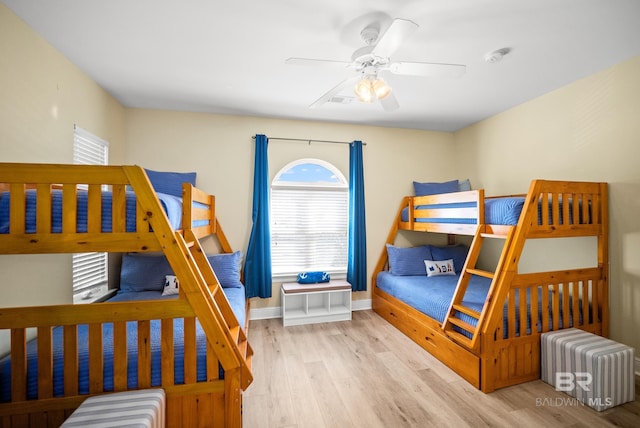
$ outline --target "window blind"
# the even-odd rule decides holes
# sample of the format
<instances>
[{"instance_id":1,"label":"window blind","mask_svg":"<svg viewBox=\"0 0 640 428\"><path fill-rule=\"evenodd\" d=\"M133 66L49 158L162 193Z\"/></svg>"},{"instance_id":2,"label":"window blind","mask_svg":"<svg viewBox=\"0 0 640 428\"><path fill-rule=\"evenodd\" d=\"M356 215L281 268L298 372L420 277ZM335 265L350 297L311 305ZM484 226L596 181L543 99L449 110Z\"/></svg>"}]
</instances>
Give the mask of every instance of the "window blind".
<instances>
[{"instance_id":1,"label":"window blind","mask_svg":"<svg viewBox=\"0 0 640 428\"><path fill-rule=\"evenodd\" d=\"M93 289L98 287L107 283L108 279L108 253L90 252L92 253L74 253L72 256L73 296L86 293L91 293ZM73 164L98 165L108 165L108 142L75 125L74 128L74 139Z\"/></svg>"},{"instance_id":2,"label":"window blind","mask_svg":"<svg viewBox=\"0 0 640 428\"><path fill-rule=\"evenodd\" d=\"M77 126L74 126L74 139L73 162L74 164L97 165L108 165L108 149L109 145L107 141L100 139L100 138Z\"/></svg>"},{"instance_id":3,"label":"window blind","mask_svg":"<svg viewBox=\"0 0 640 428\"><path fill-rule=\"evenodd\" d=\"M311 187L291 189L273 187L271 195L271 208L272 270L273 274L293 274L304 271L346 272L347 264L348 200L348 189L320 189Z\"/></svg>"}]
</instances>

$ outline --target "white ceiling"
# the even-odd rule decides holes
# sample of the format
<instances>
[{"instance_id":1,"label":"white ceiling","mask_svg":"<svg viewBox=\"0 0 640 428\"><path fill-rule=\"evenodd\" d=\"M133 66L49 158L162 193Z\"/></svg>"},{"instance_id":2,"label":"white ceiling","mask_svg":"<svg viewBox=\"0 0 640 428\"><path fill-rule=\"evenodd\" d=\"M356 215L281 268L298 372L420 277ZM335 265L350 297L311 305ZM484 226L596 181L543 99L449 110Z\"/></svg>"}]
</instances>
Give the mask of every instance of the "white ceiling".
<instances>
[{"instance_id":1,"label":"white ceiling","mask_svg":"<svg viewBox=\"0 0 640 428\"><path fill-rule=\"evenodd\" d=\"M162 109L339 122L409 128L454 131L640 54L640 0L321 0L237 0L233 1L177 0L2 0L2 2L126 107ZM332 103L310 110L309 105L353 72L339 68L319 68L285 65L287 57L301 57L350 61L353 52L364 45L359 33L368 23L379 22L383 31L394 18L410 19L420 27L394 54L390 60L466 64L466 72L460 79L385 75L401 107L393 112L384 111L379 104L365 104L355 101L345 105ZM488 52L505 47L513 49L501 62L487 63L483 58ZM353 96L349 89L343 95Z\"/></svg>"}]
</instances>

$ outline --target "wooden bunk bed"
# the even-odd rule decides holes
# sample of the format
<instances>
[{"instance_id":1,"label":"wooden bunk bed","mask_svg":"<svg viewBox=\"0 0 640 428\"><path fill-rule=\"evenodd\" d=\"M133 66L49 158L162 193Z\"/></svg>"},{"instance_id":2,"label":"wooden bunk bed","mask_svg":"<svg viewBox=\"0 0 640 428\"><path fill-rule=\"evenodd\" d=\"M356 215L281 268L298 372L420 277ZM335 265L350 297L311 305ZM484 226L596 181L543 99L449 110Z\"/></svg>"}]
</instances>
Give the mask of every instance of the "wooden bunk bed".
<instances>
[{"instance_id":1,"label":"wooden bunk bed","mask_svg":"<svg viewBox=\"0 0 640 428\"><path fill-rule=\"evenodd\" d=\"M377 275L390 268L387 247L383 250L373 274L373 309L383 317L477 388L485 392L537 379L540 375L540 334L552 330L575 327L603 336L608 336L608 204L607 183L533 180L527 194L522 197L522 209L516 224L490 224L484 207L495 198L485 198L483 190L404 198L386 242L392 245L400 230L466 235L474 236L443 321L438 321L379 288ZM526 241L534 239L562 238L567 237L595 237L598 264L592 267L529 273L519 273L518 266ZM489 239L504 240L497 266L489 272L476 266L483 243ZM485 301L473 310L465 305L465 293L474 277L490 278Z\"/></svg>"},{"instance_id":2,"label":"wooden bunk bed","mask_svg":"<svg viewBox=\"0 0 640 428\"><path fill-rule=\"evenodd\" d=\"M0 254L21 254L99 252L163 252L180 283L180 295L176 300L0 308L0 330L10 332L11 382L10 402L0 403L0 427L20 426L57 427L87 396L105 393L106 362L103 353L104 331L111 328L113 345L111 383L113 392L151 387L152 370L151 323L161 323L161 362L161 385L167 396L167 422L169 427L210 426L241 427L242 392L252 383L251 360L253 352L247 340L245 328L238 323L199 242L200 237L215 235L223 252L231 252L230 246L215 216L215 198L188 184L183 184L182 229L173 229L144 170L137 166L101 166L0 163L0 183L10 200L10 231L0 234ZM37 329L37 399L27 399L27 331L30 327ZM62 395L54 394L53 332L56 328L64 331L64 391ZM78 340L87 340L89 355L88 393L79 392ZM127 336L132 324L137 336L136 372L138 384L131 387L128 376ZM206 334L206 377L199 380L196 371L196 326ZM177 356L173 351L175 320L184 326L184 347L179 359L184 376L177 383ZM85 191L89 215L83 233L76 222L77 197ZM37 206L35 231L26 231L26 201L35 192ZM53 215L52 202L54 192L60 192L62 201L61 230L52 234ZM111 218L107 233L102 222L105 188L108 188ZM135 208L134 228L128 227L126 205L131 194L135 195ZM79 330L88 326L88 339L80 339Z\"/></svg>"}]
</instances>

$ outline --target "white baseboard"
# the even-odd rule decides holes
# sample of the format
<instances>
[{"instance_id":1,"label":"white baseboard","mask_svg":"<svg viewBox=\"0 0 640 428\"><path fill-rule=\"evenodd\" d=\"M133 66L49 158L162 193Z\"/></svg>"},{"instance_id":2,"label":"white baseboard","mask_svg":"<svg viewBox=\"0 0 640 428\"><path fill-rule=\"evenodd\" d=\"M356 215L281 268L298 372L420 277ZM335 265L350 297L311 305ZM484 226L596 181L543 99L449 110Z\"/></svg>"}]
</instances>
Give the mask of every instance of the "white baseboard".
<instances>
[{"instance_id":1,"label":"white baseboard","mask_svg":"<svg viewBox=\"0 0 640 428\"><path fill-rule=\"evenodd\" d=\"M281 307L280 306L276 307L256 308L251 308L249 312L249 319L252 320L268 319L277 318L281 318Z\"/></svg>"},{"instance_id":2,"label":"white baseboard","mask_svg":"<svg viewBox=\"0 0 640 428\"><path fill-rule=\"evenodd\" d=\"M364 310L368 310L372 309L372 300L370 299L359 299L361 300L356 300L352 301L352 309L353 311Z\"/></svg>"},{"instance_id":3,"label":"white baseboard","mask_svg":"<svg viewBox=\"0 0 640 428\"><path fill-rule=\"evenodd\" d=\"M276 318L281 318L281 307L274 307L260 308L250 309L249 316L249 320L271 319ZM352 301L352 311L364 310L368 310L372 309L372 299L361 299Z\"/></svg>"}]
</instances>

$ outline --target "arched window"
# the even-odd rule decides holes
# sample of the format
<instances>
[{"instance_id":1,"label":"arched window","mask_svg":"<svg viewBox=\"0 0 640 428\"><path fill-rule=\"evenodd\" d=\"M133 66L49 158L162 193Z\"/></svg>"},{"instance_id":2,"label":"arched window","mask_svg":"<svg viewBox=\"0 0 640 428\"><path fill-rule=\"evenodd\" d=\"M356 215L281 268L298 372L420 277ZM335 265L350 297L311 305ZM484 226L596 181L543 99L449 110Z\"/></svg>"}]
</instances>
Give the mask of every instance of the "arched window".
<instances>
[{"instance_id":1,"label":"arched window","mask_svg":"<svg viewBox=\"0 0 640 428\"><path fill-rule=\"evenodd\" d=\"M348 183L340 171L330 163L316 159L299 159L283 167L274 178L271 188L271 227L272 275L291 275L306 271L324 271L332 273L345 273L347 269L348 197Z\"/></svg>"}]
</instances>

